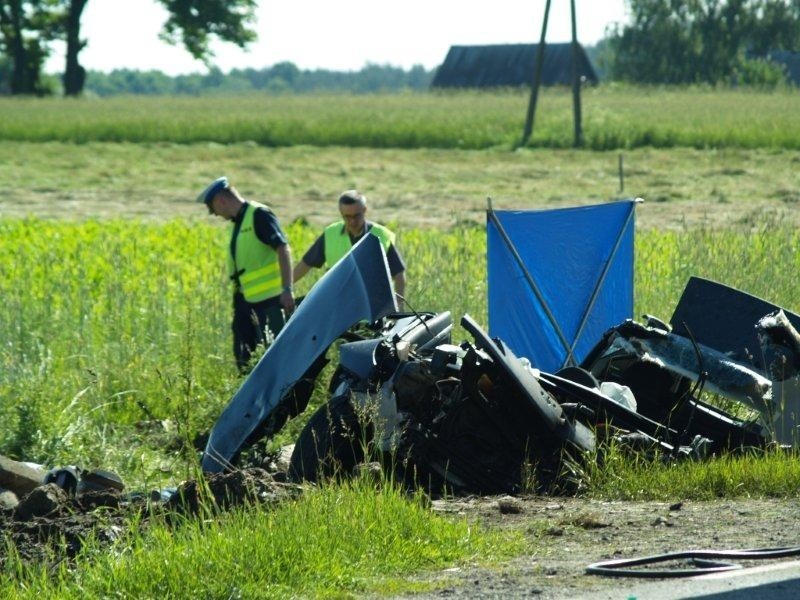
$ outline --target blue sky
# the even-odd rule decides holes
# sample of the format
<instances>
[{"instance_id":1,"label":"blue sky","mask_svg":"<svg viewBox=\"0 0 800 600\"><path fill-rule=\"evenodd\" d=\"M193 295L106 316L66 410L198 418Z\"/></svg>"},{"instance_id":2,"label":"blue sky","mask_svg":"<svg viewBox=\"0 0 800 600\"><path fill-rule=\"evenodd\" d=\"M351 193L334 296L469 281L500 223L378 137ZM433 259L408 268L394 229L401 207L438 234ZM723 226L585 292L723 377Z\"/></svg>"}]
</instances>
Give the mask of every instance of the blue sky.
<instances>
[{"instance_id":1,"label":"blue sky","mask_svg":"<svg viewBox=\"0 0 800 600\"><path fill-rule=\"evenodd\" d=\"M259 3L257 28L259 39L246 52L228 44L214 44L216 65L224 71L234 68L262 68L281 61L292 61L301 68L323 68L337 70L356 70L368 63L388 64L407 68L419 63L429 69L441 63L450 45L534 42L539 40L545 0L494 0L490 2L447 0L405 0L401 2L382 2L378 0L283 0L279 2L265 0ZM107 71L117 68L158 69L171 75L204 71L204 66L179 47L170 46L158 40L158 33L166 17L165 11L152 0L90 0L84 13L83 35L89 42L81 55L81 62L87 69ZM601 39L608 24L625 20L624 0L576 0L578 39L586 45ZM570 37L570 4L568 0L552 0L547 39L551 42L568 41ZM47 71L63 70L63 49L58 47L47 64Z\"/></svg>"}]
</instances>

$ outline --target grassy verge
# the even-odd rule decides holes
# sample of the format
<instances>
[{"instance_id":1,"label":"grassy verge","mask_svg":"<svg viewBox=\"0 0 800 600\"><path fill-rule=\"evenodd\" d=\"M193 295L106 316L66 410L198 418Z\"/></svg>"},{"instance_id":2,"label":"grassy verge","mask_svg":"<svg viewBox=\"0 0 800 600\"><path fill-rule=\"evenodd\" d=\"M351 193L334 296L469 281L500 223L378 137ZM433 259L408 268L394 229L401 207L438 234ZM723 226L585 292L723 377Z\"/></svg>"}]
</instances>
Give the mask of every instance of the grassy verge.
<instances>
[{"instance_id":1,"label":"grassy verge","mask_svg":"<svg viewBox=\"0 0 800 600\"><path fill-rule=\"evenodd\" d=\"M687 461L675 464L669 464L656 460L649 460L641 456L632 456L613 448L605 455L601 466L594 465L586 471L587 496L611 500L656 500L665 501L677 499L706 500L741 497L770 498L796 498L800 487L800 463L795 452L775 451L761 452L736 456L719 456L706 461Z\"/></svg>"},{"instance_id":2,"label":"grassy verge","mask_svg":"<svg viewBox=\"0 0 800 600\"><path fill-rule=\"evenodd\" d=\"M226 232L206 222L124 220L75 222L1 218L0 252L13 258L0 264L0 292L6 309L0 315L0 453L51 464L74 464L118 470L133 490L191 477L197 464L190 442L196 433L208 429L239 383L229 351L229 304L222 262ZM74 569L24 566L20 561L7 561L0 587L22 597L139 597L200 595L206 597L273 597L400 593L419 589L404 579L408 574L465 561L505 556L521 549L518 537L495 537L463 523L435 518L419 497L410 501L388 487L380 491L357 485L322 489L274 512L242 511L207 521L189 522L175 530L160 525L143 534L134 527L112 552L90 544ZM773 225L756 230L644 231L637 238L636 310L668 318L688 275L695 274L727 282L797 311L800 282L785 271L800 259L800 240L795 229ZM796 497L800 476L796 456L774 453L668 466L620 456L585 474L590 496L614 499L700 499L737 496ZM486 323L485 236L481 227L464 227L448 230L407 229L401 239L410 261L408 295L417 310L452 310L456 319L465 311ZM305 246L317 230L297 222L288 229L292 239ZM292 441L303 421L304 417L291 422L275 443ZM323 383L312 404L326 400ZM299 291L303 294L313 282L310 277Z\"/></svg>"},{"instance_id":3,"label":"grassy verge","mask_svg":"<svg viewBox=\"0 0 800 600\"><path fill-rule=\"evenodd\" d=\"M310 491L297 501L268 512L252 509L230 513L205 521L189 521L174 530L158 524L143 534L134 532L110 552L89 546L73 568L63 565L53 569L10 561L0 576L0 587L20 598L74 598L99 597L150 598L158 597L249 598L343 597L353 594L392 594L430 589L432 583L416 583L408 578L411 573L435 571L449 565L471 563L488 564L522 551L522 535L511 533L487 532L463 520L445 519L431 513L421 495L410 499L391 486L376 488L358 480L350 483Z\"/></svg>"},{"instance_id":4,"label":"grassy verge","mask_svg":"<svg viewBox=\"0 0 800 600\"><path fill-rule=\"evenodd\" d=\"M301 145L388 148L447 148L476 149L497 146L512 148L520 138L529 96L523 91L406 94L355 96L351 95L279 96L255 95L228 97L118 97L106 99L1 99L0 139L22 141L195 142L210 141L228 144L245 141L272 147ZM601 86L583 91L585 147L600 150L646 146L677 147L800 148L800 124L796 118L800 98L794 89L769 92L696 88L645 88ZM566 148L572 147L571 92L566 89L542 90L531 146Z\"/></svg>"}]
</instances>

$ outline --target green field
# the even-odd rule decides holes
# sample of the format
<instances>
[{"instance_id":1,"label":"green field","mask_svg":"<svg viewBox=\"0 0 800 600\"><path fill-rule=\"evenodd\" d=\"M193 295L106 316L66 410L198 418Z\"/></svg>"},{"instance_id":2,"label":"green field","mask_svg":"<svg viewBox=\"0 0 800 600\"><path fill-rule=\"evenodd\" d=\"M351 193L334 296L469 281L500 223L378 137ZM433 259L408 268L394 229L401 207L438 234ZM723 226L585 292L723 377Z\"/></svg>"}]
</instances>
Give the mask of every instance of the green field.
<instances>
[{"instance_id":1,"label":"green field","mask_svg":"<svg viewBox=\"0 0 800 600\"><path fill-rule=\"evenodd\" d=\"M214 142L226 144L249 141L268 147L305 145L386 148L483 149L493 147L512 148L520 141L528 103L528 93L510 91L351 96L347 95L287 96L256 95L202 98L124 97L105 99L0 99L0 140L92 142ZM643 147L673 147L800 148L800 94L795 90L768 92L698 88L679 89L601 86L583 91L584 136L587 149L601 150ZM540 95L535 128L531 146L567 149L573 145L572 97L567 89L544 89Z\"/></svg>"},{"instance_id":2,"label":"green field","mask_svg":"<svg viewBox=\"0 0 800 600\"><path fill-rule=\"evenodd\" d=\"M0 195L0 214L9 217L37 216L46 219L77 221L138 218L152 222L177 217L191 223L210 220L205 211L194 203L195 195L213 179L225 173L247 197L271 205L284 223L301 220L321 228L334 217L339 192L356 187L368 195L372 219L398 224L398 230L440 228L484 224L487 196L498 209L557 208L638 196L646 200L637 210L637 226L643 229L756 228L770 224L800 226L800 151L776 149L637 149L620 152L576 150L525 149L512 152L501 150L382 149L302 146L287 148L266 148L246 143L225 145L215 144L128 143L0 142L0 188L14 192ZM623 158L624 189L620 189L619 158ZM296 252L304 252L303 244L294 243Z\"/></svg>"},{"instance_id":3,"label":"green field","mask_svg":"<svg viewBox=\"0 0 800 600\"><path fill-rule=\"evenodd\" d=\"M231 356L229 336L229 298L223 260L227 232L210 224L173 221L161 225L137 221L69 222L6 219L0 222L0 252L16 259L2 262L0 284L5 310L0 313L0 417L5 425L0 432L0 454L49 463L78 463L119 470L130 481L142 486L165 472L185 477L188 458L161 451L165 435L187 441L210 426L239 384ZM800 280L786 274L787 266L800 263L800 234L795 229L770 227L754 232L715 231L641 232L636 242L636 314L650 313L668 319L688 277L694 275L720 280L798 311ZM403 230L399 242L409 262L407 298L417 310L451 310L457 319L466 312L486 324L485 234L480 227L468 227L444 232L433 230ZM300 248L308 245L317 231L296 222L286 231ZM299 293L307 291L314 278L303 279Z\"/></svg>"},{"instance_id":4,"label":"green field","mask_svg":"<svg viewBox=\"0 0 800 600\"><path fill-rule=\"evenodd\" d=\"M668 319L686 281L692 274L718 280L800 312L800 232L800 127L798 93L596 88L585 93L586 142L595 149L625 148L625 192L618 190L618 151L571 150L570 96L562 91L546 91L540 107L542 120L530 148L513 151L528 98L517 93L436 95L77 100L0 99L0 253L0 298L0 454L51 465L73 464L116 470L131 489L150 489L182 481L198 472L194 436L209 429L240 383L230 348L230 298L223 260L227 229L192 200L211 178L227 172L249 197L275 205L298 258L335 210L336 193L353 186L367 190L376 219L393 223L409 267L407 297L416 310L451 310L456 319L467 312L486 325L485 233L482 224L487 195L501 208L561 207L634 195L648 199L638 210L634 310ZM166 528L123 538L113 554L90 546L78 566L28 570L10 559L0 577L0 588L53 597L154 596L171 580L179 586L208 585L208 579L191 579L202 567L217 573L249 552L237 542L253 531L260 548L281 541L258 561L303 560L318 567L277 581L233 571L220 578L213 595L318 596L411 591L393 575L476 559L495 560L519 549L519 537L502 537L427 513L423 500L356 487L328 487L273 516L253 509L208 523L189 523L178 535ZM603 471L585 472L585 492L596 497L660 499L725 496L796 497L800 482L795 458L777 455L666 467L620 460ZM294 535L313 547L334 543L345 530L355 561L336 562L330 577L320 576L330 553L300 554ZM348 514L389 514L394 516L376 529L356 529ZM412 540L379 556L372 535ZM271 442L275 446L293 441L311 408ZM311 406L326 400L322 381ZM297 291L307 293L315 278L308 277ZM333 518L327 506L343 507Z\"/></svg>"}]
</instances>

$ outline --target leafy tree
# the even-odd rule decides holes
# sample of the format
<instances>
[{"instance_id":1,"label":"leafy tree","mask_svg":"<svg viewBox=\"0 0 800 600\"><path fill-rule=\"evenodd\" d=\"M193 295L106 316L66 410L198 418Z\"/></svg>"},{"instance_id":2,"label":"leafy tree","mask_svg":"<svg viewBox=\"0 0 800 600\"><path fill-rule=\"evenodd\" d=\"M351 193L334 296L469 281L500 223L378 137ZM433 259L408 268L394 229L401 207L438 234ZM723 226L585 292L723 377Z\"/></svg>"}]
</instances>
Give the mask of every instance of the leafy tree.
<instances>
[{"instance_id":1,"label":"leafy tree","mask_svg":"<svg viewBox=\"0 0 800 600\"><path fill-rule=\"evenodd\" d=\"M296 83L301 75L301 72L296 65L291 62L278 62L267 70L268 80L279 79L286 83L290 87Z\"/></svg>"},{"instance_id":2,"label":"leafy tree","mask_svg":"<svg viewBox=\"0 0 800 600\"><path fill-rule=\"evenodd\" d=\"M785 65L761 58L752 59L748 58L743 60L737 68L733 78L735 83L749 86L773 89L786 81L787 75L787 70Z\"/></svg>"},{"instance_id":3,"label":"leafy tree","mask_svg":"<svg viewBox=\"0 0 800 600\"><path fill-rule=\"evenodd\" d=\"M681 83L691 79L694 61L692 41L690 35L690 17L687 3L676 0L630 0L631 24L615 28L611 34L610 43L614 57L611 67L612 77L647 83Z\"/></svg>"},{"instance_id":4,"label":"leafy tree","mask_svg":"<svg viewBox=\"0 0 800 600\"><path fill-rule=\"evenodd\" d=\"M11 66L6 56L0 56L0 94L6 94L10 93Z\"/></svg>"},{"instance_id":5,"label":"leafy tree","mask_svg":"<svg viewBox=\"0 0 800 600\"><path fill-rule=\"evenodd\" d=\"M597 42L597 44L584 46L584 48L589 59L594 68L597 75L600 80L607 79L614 60L614 54L609 37L605 37Z\"/></svg>"},{"instance_id":6,"label":"leafy tree","mask_svg":"<svg viewBox=\"0 0 800 600\"><path fill-rule=\"evenodd\" d=\"M87 91L100 96L119 94L180 94L191 95L251 92L262 91L268 93L297 93L323 91L370 93L378 91L427 90L433 77L433 71L427 71L419 64L407 71L387 65L367 65L359 71L345 72L322 70L301 70L291 62L284 62L262 69L235 69L226 74L216 68L211 68L207 74L181 75L171 78L157 71L115 70L108 74L99 72L88 72L86 85Z\"/></svg>"},{"instance_id":7,"label":"leafy tree","mask_svg":"<svg viewBox=\"0 0 800 600\"><path fill-rule=\"evenodd\" d=\"M213 55L209 45L212 37L244 47L256 39L256 33L247 26L255 20L256 0L158 0L169 12L170 16L163 28L162 38L169 43L176 43L179 39L194 58L208 62Z\"/></svg>"},{"instance_id":8,"label":"leafy tree","mask_svg":"<svg viewBox=\"0 0 800 600\"><path fill-rule=\"evenodd\" d=\"M789 2L781 0L762 0L755 8L751 17L757 22L757 26L753 27L749 38L750 49L755 56L766 57L771 50L781 49L786 50L800 50L800 0Z\"/></svg>"},{"instance_id":9,"label":"leafy tree","mask_svg":"<svg viewBox=\"0 0 800 600\"><path fill-rule=\"evenodd\" d=\"M731 79L738 73L746 71L752 74L762 68L743 64L753 58L766 58L769 51L775 49L800 50L800 0L627 0L631 18L630 23L612 29L607 37L610 58L609 67L613 78L648 83L716 83Z\"/></svg>"},{"instance_id":10,"label":"leafy tree","mask_svg":"<svg viewBox=\"0 0 800 600\"><path fill-rule=\"evenodd\" d=\"M412 66L407 75L407 83L409 88L420 90L426 89L430 86L431 80L431 73L426 71L423 65L417 64Z\"/></svg>"},{"instance_id":11,"label":"leafy tree","mask_svg":"<svg viewBox=\"0 0 800 600\"><path fill-rule=\"evenodd\" d=\"M174 78L174 86L173 93L177 94L192 95L199 95L202 93L203 85L203 75L196 73L192 74L186 75L181 75Z\"/></svg>"},{"instance_id":12,"label":"leafy tree","mask_svg":"<svg viewBox=\"0 0 800 600\"><path fill-rule=\"evenodd\" d=\"M79 62L78 57L87 42L80 38L80 20L88 0L67 0L63 18L66 47L66 58L65 71L63 77L64 94L68 96L78 95L83 91L86 75L86 71Z\"/></svg>"},{"instance_id":13,"label":"leafy tree","mask_svg":"<svg viewBox=\"0 0 800 600\"><path fill-rule=\"evenodd\" d=\"M65 95L79 95L84 88L86 73L79 61L79 55L88 42L81 38L81 18L89 0L0 0L0 48L12 60L11 93L42 93L43 87L40 82L42 65L49 52L49 42L57 38L66 40L66 61L63 79ZM244 46L255 39L256 33L249 27L255 18L256 0L157 0L169 11L169 17L163 27L162 38L170 43L181 43L194 57L209 63L213 55L209 43L214 38Z\"/></svg>"},{"instance_id":14,"label":"leafy tree","mask_svg":"<svg viewBox=\"0 0 800 600\"><path fill-rule=\"evenodd\" d=\"M41 68L49 52L48 45L57 32L57 20L53 12L56 0L0 0L0 47L11 62L11 71L9 89L12 94L45 94L49 89L41 82Z\"/></svg>"}]
</instances>

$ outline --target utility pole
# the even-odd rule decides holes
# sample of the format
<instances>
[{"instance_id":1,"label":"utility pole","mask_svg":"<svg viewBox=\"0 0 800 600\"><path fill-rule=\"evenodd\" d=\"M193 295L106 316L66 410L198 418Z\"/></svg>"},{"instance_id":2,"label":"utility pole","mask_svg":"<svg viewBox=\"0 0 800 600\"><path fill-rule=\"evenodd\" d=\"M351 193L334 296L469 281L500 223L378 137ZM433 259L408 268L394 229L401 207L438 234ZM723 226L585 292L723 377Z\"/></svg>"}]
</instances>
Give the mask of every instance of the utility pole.
<instances>
[{"instance_id":1,"label":"utility pole","mask_svg":"<svg viewBox=\"0 0 800 600\"><path fill-rule=\"evenodd\" d=\"M546 0L545 10L539 45L537 51L536 62L532 85L531 93L524 130L520 146L526 145L532 135L538 91L540 85L541 75L545 50L545 40L547 28L550 6L550 0ZM574 0L573 0L573 38L575 29L574 20Z\"/></svg>"},{"instance_id":2,"label":"utility pole","mask_svg":"<svg viewBox=\"0 0 800 600\"><path fill-rule=\"evenodd\" d=\"M582 147L583 141L580 90L580 80L578 60L578 45L576 29L576 15L575 0L570 0L571 7L572 51L572 80L573 102L574 126L574 147Z\"/></svg>"}]
</instances>

